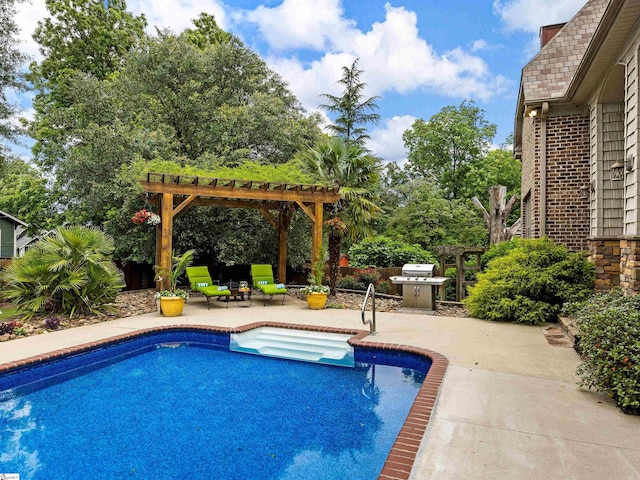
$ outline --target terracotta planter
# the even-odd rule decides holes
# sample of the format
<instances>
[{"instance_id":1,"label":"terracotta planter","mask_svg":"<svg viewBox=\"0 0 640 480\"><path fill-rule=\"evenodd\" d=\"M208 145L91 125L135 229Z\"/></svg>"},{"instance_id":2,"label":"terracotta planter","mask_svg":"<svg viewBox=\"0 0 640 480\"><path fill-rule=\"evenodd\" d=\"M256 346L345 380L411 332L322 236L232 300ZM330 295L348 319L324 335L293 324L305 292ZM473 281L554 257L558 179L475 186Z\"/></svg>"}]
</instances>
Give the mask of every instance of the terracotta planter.
<instances>
[{"instance_id":1,"label":"terracotta planter","mask_svg":"<svg viewBox=\"0 0 640 480\"><path fill-rule=\"evenodd\" d=\"M160 297L160 302L161 310L164 316L172 317L181 315L184 307L185 299L181 297Z\"/></svg>"},{"instance_id":2,"label":"terracotta planter","mask_svg":"<svg viewBox=\"0 0 640 480\"><path fill-rule=\"evenodd\" d=\"M323 293L315 292L313 293L307 294L306 298L308 305L310 309L324 309L327 299L328 293Z\"/></svg>"}]
</instances>

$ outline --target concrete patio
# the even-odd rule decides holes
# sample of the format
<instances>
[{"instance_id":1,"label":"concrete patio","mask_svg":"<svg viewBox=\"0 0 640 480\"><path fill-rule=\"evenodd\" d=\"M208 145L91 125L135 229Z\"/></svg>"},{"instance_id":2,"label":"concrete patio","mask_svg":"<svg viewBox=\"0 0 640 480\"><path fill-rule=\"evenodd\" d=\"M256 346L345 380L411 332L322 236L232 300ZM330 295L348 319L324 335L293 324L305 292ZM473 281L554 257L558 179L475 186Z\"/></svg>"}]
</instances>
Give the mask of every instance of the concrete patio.
<instances>
[{"instance_id":1,"label":"concrete patio","mask_svg":"<svg viewBox=\"0 0 640 480\"><path fill-rule=\"evenodd\" d=\"M578 387L575 370L580 361L573 349L548 345L541 328L487 322L474 319L391 313L377 313L378 335L371 340L423 347L444 354L450 361L437 403L414 467L412 479L598 479L603 478L640 479L640 417L628 416L620 412L607 397ZM201 324L233 327L259 321L270 321L335 327L364 329L358 311L329 309L317 311L308 310L306 303L288 297L283 307L278 298L265 306L256 299L250 308L241 308L233 303L226 309L224 303L214 302L208 311L205 300L198 298L190 299L182 317L166 318L156 313L127 318L0 343L0 364L144 328L181 324Z\"/></svg>"}]
</instances>

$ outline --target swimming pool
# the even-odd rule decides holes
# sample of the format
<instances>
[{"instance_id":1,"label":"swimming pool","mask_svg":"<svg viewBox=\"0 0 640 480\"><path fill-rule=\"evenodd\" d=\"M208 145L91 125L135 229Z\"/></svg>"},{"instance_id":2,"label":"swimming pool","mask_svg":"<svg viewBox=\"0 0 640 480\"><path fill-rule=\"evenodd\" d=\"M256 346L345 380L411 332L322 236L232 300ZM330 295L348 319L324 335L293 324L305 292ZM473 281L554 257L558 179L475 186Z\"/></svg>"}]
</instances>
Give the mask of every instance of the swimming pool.
<instances>
[{"instance_id":1,"label":"swimming pool","mask_svg":"<svg viewBox=\"0 0 640 480\"><path fill-rule=\"evenodd\" d=\"M364 344L356 349L357 368L349 369L258 357L228 352L229 332L180 328L147 332L130 339L93 347L90 353L80 353L9 372L0 378L0 391L10 389L1 400L3 425L0 440L0 473L22 473L22 478L250 478L346 478L376 478L382 469L404 471L389 453L392 446L402 454L417 448L426 423L418 410L404 422L410 409L424 410L411 402L418 395L418 403L428 400L420 386L432 359L414 352L402 353L386 347L376 349Z\"/></svg>"}]
</instances>

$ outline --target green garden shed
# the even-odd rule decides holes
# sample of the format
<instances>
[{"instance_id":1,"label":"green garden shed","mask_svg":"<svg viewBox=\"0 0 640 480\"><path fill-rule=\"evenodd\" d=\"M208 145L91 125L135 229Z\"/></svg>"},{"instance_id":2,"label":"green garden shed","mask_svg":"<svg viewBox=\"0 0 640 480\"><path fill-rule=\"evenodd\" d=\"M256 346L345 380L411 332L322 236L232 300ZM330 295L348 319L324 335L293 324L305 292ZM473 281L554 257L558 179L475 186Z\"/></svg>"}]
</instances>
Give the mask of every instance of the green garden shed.
<instances>
[{"instance_id":1,"label":"green garden shed","mask_svg":"<svg viewBox=\"0 0 640 480\"><path fill-rule=\"evenodd\" d=\"M0 258L11 258L17 255L17 244L19 236L26 231L28 224L5 212L0 210Z\"/></svg>"}]
</instances>

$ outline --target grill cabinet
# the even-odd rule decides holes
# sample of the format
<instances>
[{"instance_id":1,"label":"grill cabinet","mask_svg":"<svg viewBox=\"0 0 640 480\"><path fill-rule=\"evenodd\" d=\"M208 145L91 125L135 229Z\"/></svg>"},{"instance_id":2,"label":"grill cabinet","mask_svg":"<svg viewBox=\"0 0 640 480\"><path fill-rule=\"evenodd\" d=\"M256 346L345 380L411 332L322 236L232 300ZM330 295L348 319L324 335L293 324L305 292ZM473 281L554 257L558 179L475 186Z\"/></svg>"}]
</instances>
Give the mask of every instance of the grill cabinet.
<instances>
[{"instance_id":1,"label":"grill cabinet","mask_svg":"<svg viewBox=\"0 0 640 480\"><path fill-rule=\"evenodd\" d=\"M403 300L403 308L424 310L428 313L433 313L436 308L435 298L436 298L435 287L445 284L449 279L445 277L434 277L435 269L435 264L405 264L402 269L402 275L389 277L393 284L402 284Z\"/></svg>"}]
</instances>

